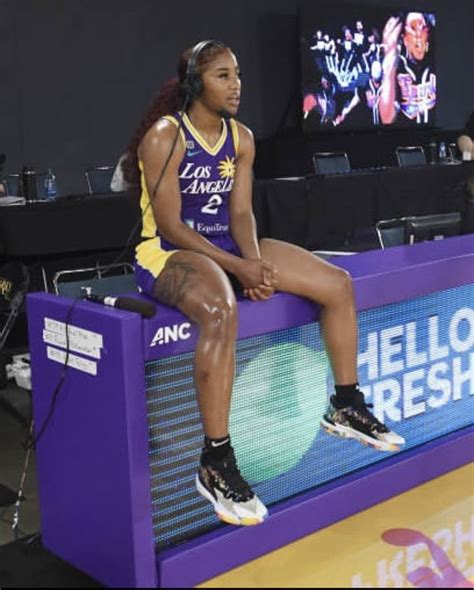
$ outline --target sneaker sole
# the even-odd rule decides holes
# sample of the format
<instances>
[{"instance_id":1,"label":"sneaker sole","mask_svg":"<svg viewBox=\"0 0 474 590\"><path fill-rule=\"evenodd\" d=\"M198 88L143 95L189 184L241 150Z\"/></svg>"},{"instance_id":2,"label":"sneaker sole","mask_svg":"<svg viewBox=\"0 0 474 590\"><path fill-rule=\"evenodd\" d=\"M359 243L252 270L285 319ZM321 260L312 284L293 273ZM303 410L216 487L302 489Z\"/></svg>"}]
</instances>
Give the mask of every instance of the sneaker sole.
<instances>
[{"instance_id":1,"label":"sneaker sole","mask_svg":"<svg viewBox=\"0 0 474 590\"><path fill-rule=\"evenodd\" d=\"M374 439L349 427L344 427L346 426L332 424L322 419L320 423L327 433L333 435L340 437L353 439L366 446L370 446L376 450L386 452L395 452L400 450L400 446L388 443Z\"/></svg>"},{"instance_id":2,"label":"sneaker sole","mask_svg":"<svg viewBox=\"0 0 474 590\"><path fill-rule=\"evenodd\" d=\"M263 518L255 517L245 517L239 518L231 513L216 500L202 484L198 475L196 475L195 482L196 488L199 493L213 505L215 512L220 521L237 526L254 526L260 524L262 524L268 515L268 512Z\"/></svg>"}]
</instances>

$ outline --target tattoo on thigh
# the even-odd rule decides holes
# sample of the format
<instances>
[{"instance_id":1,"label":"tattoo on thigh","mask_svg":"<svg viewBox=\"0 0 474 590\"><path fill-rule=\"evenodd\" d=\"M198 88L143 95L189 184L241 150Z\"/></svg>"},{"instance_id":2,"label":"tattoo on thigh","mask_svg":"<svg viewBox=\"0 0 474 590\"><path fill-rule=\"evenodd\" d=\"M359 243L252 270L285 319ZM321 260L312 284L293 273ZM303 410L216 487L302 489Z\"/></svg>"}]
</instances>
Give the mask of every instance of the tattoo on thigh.
<instances>
[{"instance_id":1,"label":"tattoo on thigh","mask_svg":"<svg viewBox=\"0 0 474 590\"><path fill-rule=\"evenodd\" d=\"M183 300L187 291L192 287L197 270L192 265L186 262L174 261L170 259L155 283L154 290L154 296L160 301L171 306L178 306Z\"/></svg>"}]
</instances>

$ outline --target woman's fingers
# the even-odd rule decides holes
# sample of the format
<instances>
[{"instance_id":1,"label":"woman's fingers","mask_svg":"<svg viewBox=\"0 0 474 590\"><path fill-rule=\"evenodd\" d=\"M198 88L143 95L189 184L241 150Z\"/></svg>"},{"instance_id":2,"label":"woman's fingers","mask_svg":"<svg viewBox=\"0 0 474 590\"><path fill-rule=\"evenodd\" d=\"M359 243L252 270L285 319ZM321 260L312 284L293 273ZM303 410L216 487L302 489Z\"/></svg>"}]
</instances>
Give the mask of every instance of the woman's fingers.
<instances>
[{"instance_id":1,"label":"woman's fingers","mask_svg":"<svg viewBox=\"0 0 474 590\"><path fill-rule=\"evenodd\" d=\"M254 288L246 289L244 291L244 295L253 301L264 301L270 298L274 293L274 288L264 285L259 286Z\"/></svg>"}]
</instances>

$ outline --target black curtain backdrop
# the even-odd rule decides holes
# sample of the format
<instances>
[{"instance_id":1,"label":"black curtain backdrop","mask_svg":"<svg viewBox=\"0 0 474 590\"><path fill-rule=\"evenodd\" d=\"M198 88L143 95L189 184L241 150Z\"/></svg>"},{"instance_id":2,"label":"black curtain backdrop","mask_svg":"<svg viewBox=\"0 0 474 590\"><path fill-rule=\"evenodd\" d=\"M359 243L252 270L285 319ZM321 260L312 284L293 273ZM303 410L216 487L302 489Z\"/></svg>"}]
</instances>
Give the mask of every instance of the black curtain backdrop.
<instances>
[{"instance_id":1,"label":"black curtain backdrop","mask_svg":"<svg viewBox=\"0 0 474 590\"><path fill-rule=\"evenodd\" d=\"M38 170L53 167L62 194L85 192L84 169L92 165L113 164L117 161L149 100L161 84L174 74L178 56L183 49L204 38L221 38L235 49L243 74L244 91L240 119L252 128L257 138L263 140L290 128L296 137L300 102L299 76L298 0L242 0L232 3L211 0L171 2L158 0L0 0L0 151L9 154L4 172L15 173L26 163ZM472 74L472 33L474 26L473 0L419 0L415 2L384 0L384 4L437 11L437 66L439 95L438 124L442 129L461 129L474 106L474 82ZM377 149L377 141L368 141L366 149Z\"/></svg>"}]
</instances>

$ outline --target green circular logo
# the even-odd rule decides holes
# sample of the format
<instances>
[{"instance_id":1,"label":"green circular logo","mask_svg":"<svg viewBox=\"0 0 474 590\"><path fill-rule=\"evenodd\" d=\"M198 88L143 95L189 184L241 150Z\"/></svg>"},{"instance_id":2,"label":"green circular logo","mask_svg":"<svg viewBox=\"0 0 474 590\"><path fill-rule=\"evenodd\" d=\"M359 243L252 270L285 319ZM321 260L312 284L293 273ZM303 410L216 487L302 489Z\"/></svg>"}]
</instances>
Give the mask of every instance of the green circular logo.
<instances>
[{"instance_id":1,"label":"green circular logo","mask_svg":"<svg viewBox=\"0 0 474 590\"><path fill-rule=\"evenodd\" d=\"M254 484L266 481L286 472L296 465L308 450L319 430L319 423L327 407L327 385L328 363L326 354L297 343L281 343L267 348L250 360L235 381L230 418L230 431L239 466L244 477Z\"/></svg>"}]
</instances>

